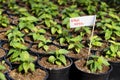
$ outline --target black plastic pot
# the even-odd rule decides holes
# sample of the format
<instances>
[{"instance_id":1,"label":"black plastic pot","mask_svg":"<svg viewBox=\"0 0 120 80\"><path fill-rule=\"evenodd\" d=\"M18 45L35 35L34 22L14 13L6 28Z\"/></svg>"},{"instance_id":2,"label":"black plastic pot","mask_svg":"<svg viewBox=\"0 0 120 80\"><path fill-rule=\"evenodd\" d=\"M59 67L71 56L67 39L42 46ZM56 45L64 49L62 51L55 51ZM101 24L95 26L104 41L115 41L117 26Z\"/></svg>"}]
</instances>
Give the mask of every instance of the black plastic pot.
<instances>
[{"instance_id":1,"label":"black plastic pot","mask_svg":"<svg viewBox=\"0 0 120 80\"><path fill-rule=\"evenodd\" d=\"M113 69L111 73L110 72L109 80L120 80L120 62L110 62L110 63L113 67Z\"/></svg>"},{"instance_id":2,"label":"black plastic pot","mask_svg":"<svg viewBox=\"0 0 120 80\"><path fill-rule=\"evenodd\" d=\"M70 58L66 58L69 59L70 63L70 65L63 68L56 68L54 69L46 68L38 63L38 65L42 67L43 68L47 69L49 73L49 76L47 80L69 80L69 74L70 68L73 63L73 62Z\"/></svg>"},{"instance_id":3,"label":"black plastic pot","mask_svg":"<svg viewBox=\"0 0 120 80\"><path fill-rule=\"evenodd\" d=\"M47 80L49 75L48 71L47 70L40 67L36 67L36 68L40 68L40 69L45 71L46 73L46 75L43 80ZM7 79L8 80L16 80L12 78L9 74L9 72L8 72L6 73L5 74L5 75ZM33 73L33 75L34 75L34 74Z\"/></svg>"},{"instance_id":4,"label":"black plastic pot","mask_svg":"<svg viewBox=\"0 0 120 80\"><path fill-rule=\"evenodd\" d=\"M73 64L75 65L75 70L76 72L74 76L74 79L71 80L109 80L109 77L110 73L112 70L113 69L111 65L110 68L107 72L98 74L93 73L89 73L81 71L76 65L77 64Z\"/></svg>"}]
</instances>

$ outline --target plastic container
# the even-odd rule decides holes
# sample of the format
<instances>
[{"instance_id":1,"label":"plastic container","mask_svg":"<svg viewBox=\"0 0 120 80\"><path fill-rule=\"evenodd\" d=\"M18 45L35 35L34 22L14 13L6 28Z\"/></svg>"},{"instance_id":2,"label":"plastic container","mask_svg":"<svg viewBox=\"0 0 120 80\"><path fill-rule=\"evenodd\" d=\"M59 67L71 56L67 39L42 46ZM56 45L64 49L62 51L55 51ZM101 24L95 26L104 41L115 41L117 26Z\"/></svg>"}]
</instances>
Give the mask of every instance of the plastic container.
<instances>
[{"instance_id":1,"label":"plastic container","mask_svg":"<svg viewBox=\"0 0 120 80\"><path fill-rule=\"evenodd\" d=\"M120 80L120 62L110 62L110 63L113 67L113 69L111 73L110 72L109 80Z\"/></svg>"},{"instance_id":2,"label":"plastic container","mask_svg":"<svg viewBox=\"0 0 120 80\"><path fill-rule=\"evenodd\" d=\"M73 63L73 61L69 58L68 58L70 62L70 65L63 68L58 69L60 68L55 69L57 68L53 69L46 68L43 66L41 66L38 62L39 66L40 66L48 70L49 74L49 76L47 80L69 80L69 74L70 68Z\"/></svg>"},{"instance_id":3,"label":"plastic container","mask_svg":"<svg viewBox=\"0 0 120 80\"><path fill-rule=\"evenodd\" d=\"M75 65L75 69L76 73L75 74L77 75L74 75L74 79L71 80L109 80L109 76L113 68L111 65L110 68L107 72L98 74L90 73L84 72L77 68L78 67L74 64Z\"/></svg>"}]
</instances>

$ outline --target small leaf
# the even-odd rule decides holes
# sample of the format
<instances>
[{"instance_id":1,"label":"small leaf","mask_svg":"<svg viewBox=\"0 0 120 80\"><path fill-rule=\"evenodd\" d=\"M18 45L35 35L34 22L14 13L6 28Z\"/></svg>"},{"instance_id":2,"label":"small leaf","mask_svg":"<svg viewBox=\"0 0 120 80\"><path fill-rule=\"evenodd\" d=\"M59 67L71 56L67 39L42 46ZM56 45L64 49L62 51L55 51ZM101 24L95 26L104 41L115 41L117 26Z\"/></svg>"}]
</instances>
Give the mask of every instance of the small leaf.
<instances>
[{"instance_id":1,"label":"small leaf","mask_svg":"<svg viewBox=\"0 0 120 80\"><path fill-rule=\"evenodd\" d=\"M62 45L64 43L65 39L64 38L60 38L60 44Z\"/></svg>"},{"instance_id":2,"label":"small leaf","mask_svg":"<svg viewBox=\"0 0 120 80\"><path fill-rule=\"evenodd\" d=\"M64 55L60 55L58 59L65 65L66 65L66 59Z\"/></svg>"},{"instance_id":3,"label":"small leaf","mask_svg":"<svg viewBox=\"0 0 120 80\"><path fill-rule=\"evenodd\" d=\"M67 17L63 20L62 24L65 25L63 24L68 24L70 18L68 17Z\"/></svg>"},{"instance_id":4,"label":"small leaf","mask_svg":"<svg viewBox=\"0 0 120 80\"><path fill-rule=\"evenodd\" d=\"M54 64L54 63L56 59L54 56L50 56L48 59L49 62L53 64Z\"/></svg>"},{"instance_id":5,"label":"small leaf","mask_svg":"<svg viewBox=\"0 0 120 80\"><path fill-rule=\"evenodd\" d=\"M74 48L74 44L70 44L68 47L68 49L70 49Z\"/></svg>"},{"instance_id":6,"label":"small leaf","mask_svg":"<svg viewBox=\"0 0 120 80\"><path fill-rule=\"evenodd\" d=\"M35 71L35 66L32 62L31 64L30 62L29 67L31 70L31 71Z\"/></svg>"},{"instance_id":7,"label":"small leaf","mask_svg":"<svg viewBox=\"0 0 120 80\"><path fill-rule=\"evenodd\" d=\"M41 42L38 44L38 48L40 48L45 45Z\"/></svg>"},{"instance_id":8,"label":"small leaf","mask_svg":"<svg viewBox=\"0 0 120 80\"><path fill-rule=\"evenodd\" d=\"M43 47L45 50L46 51L50 48L46 45L43 46Z\"/></svg>"},{"instance_id":9,"label":"small leaf","mask_svg":"<svg viewBox=\"0 0 120 80\"><path fill-rule=\"evenodd\" d=\"M6 80L6 79L4 74L0 72L0 80Z\"/></svg>"},{"instance_id":10,"label":"small leaf","mask_svg":"<svg viewBox=\"0 0 120 80\"><path fill-rule=\"evenodd\" d=\"M111 37L112 33L113 32L107 29L105 33L105 39L107 40Z\"/></svg>"},{"instance_id":11,"label":"small leaf","mask_svg":"<svg viewBox=\"0 0 120 80\"><path fill-rule=\"evenodd\" d=\"M51 33L54 34L56 34L54 33L58 30L56 28L52 27L51 29Z\"/></svg>"},{"instance_id":12,"label":"small leaf","mask_svg":"<svg viewBox=\"0 0 120 80\"><path fill-rule=\"evenodd\" d=\"M27 73L29 68L29 64L24 62L23 64L23 68L25 72L26 73Z\"/></svg>"},{"instance_id":13,"label":"small leaf","mask_svg":"<svg viewBox=\"0 0 120 80\"><path fill-rule=\"evenodd\" d=\"M18 70L20 73L23 69L23 64L21 64L20 66L19 64Z\"/></svg>"},{"instance_id":14,"label":"small leaf","mask_svg":"<svg viewBox=\"0 0 120 80\"><path fill-rule=\"evenodd\" d=\"M45 21L46 26L49 27L50 27L50 22L47 18Z\"/></svg>"},{"instance_id":15,"label":"small leaf","mask_svg":"<svg viewBox=\"0 0 120 80\"><path fill-rule=\"evenodd\" d=\"M55 61L56 64L60 66L63 64L59 61Z\"/></svg>"}]
</instances>

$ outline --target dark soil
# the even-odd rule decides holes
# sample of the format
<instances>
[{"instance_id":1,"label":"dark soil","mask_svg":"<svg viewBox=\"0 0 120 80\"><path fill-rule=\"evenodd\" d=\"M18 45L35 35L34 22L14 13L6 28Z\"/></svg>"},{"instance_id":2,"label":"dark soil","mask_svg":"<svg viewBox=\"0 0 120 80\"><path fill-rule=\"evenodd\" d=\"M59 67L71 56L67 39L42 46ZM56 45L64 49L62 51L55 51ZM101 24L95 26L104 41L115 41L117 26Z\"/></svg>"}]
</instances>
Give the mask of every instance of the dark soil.
<instances>
[{"instance_id":1,"label":"dark soil","mask_svg":"<svg viewBox=\"0 0 120 80\"><path fill-rule=\"evenodd\" d=\"M84 72L91 73L87 66L85 66L86 62L86 60L82 59L77 61L76 60L75 64L79 70L83 71ZM103 64L103 69L101 71L99 70L94 74L104 73L108 71L110 69L109 66L104 66Z\"/></svg>"},{"instance_id":2,"label":"dark soil","mask_svg":"<svg viewBox=\"0 0 120 80\"><path fill-rule=\"evenodd\" d=\"M36 53L43 54L45 53L46 55L47 52L54 51L60 48L56 47L58 46L53 45L49 45L49 47L48 51L46 51L42 48L38 48L37 44L33 45L32 46L30 49L31 51Z\"/></svg>"},{"instance_id":3,"label":"dark soil","mask_svg":"<svg viewBox=\"0 0 120 80\"><path fill-rule=\"evenodd\" d=\"M40 69L36 69L34 72L30 72L26 74L18 73L16 69L15 69L9 72L11 73L9 73L10 77L11 77L15 80L44 80L44 79L46 76L47 75L46 72Z\"/></svg>"},{"instance_id":4,"label":"dark soil","mask_svg":"<svg viewBox=\"0 0 120 80\"><path fill-rule=\"evenodd\" d=\"M54 64L52 64L47 61L48 57L43 57L42 59L37 62L40 64L40 65L46 67L44 68L53 69L58 69L65 68L65 67L70 65L70 61L68 59L67 61L67 65L66 66L62 65L61 66Z\"/></svg>"},{"instance_id":5,"label":"dark soil","mask_svg":"<svg viewBox=\"0 0 120 80\"><path fill-rule=\"evenodd\" d=\"M66 55L69 57L77 59L83 58L87 58L89 56L88 53L88 49L82 48L84 49L81 49L80 53L76 53L72 51L71 51Z\"/></svg>"},{"instance_id":6,"label":"dark soil","mask_svg":"<svg viewBox=\"0 0 120 80\"><path fill-rule=\"evenodd\" d=\"M24 37L25 41L26 41L30 43L39 43L41 41L34 41L32 37L32 36L25 35L27 36Z\"/></svg>"},{"instance_id":7,"label":"dark soil","mask_svg":"<svg viewBox=\"0 0 120 80\"><path fill-rule=\"evenodd\" d=\"M6 54L5 50L4 50L0 48L0 58L5 56Z\"/></svg>"},{"instance_id":8,"label":"dark soil","mask_svg":"<svg viewBox=\"0 0 120 80\"><path fill-rule=\"evenodd\" d=\"M5 49L5 50L9 50L10 48L10 47L9 43L6 42L2 44L1 47Z\"/></svg>"},{"instance_id":9,"label":"dark soil","mask_svg":"<svg viewBox=\"0 0 120 80\"><path fill-rule=\"evenodd\" d=\"M7 40L7 38L6 31L2 31L1 33L0 31L0 40Z\"/></svg>"}]
</instances>

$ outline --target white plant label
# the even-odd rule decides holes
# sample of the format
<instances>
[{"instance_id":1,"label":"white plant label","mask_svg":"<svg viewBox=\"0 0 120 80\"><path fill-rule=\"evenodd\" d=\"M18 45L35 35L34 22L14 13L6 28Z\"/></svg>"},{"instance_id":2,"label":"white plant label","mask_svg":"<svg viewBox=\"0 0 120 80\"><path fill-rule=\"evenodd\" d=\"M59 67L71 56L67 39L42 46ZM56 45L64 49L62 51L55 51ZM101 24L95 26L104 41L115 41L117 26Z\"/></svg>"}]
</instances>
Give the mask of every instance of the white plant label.
<instances>
[{"instance_id":1,"label":"white plant label","mask_svg":"<svg viewBox=\"0 0 120 80\"><path fill-rule=\"evenodd\" d=\"M95 23L96 19L96 15L92 15L90 16L84 16L80 17L70 18L70 28L80 27L85 26L93 26Z\"/></svg>"}]
</instances>

